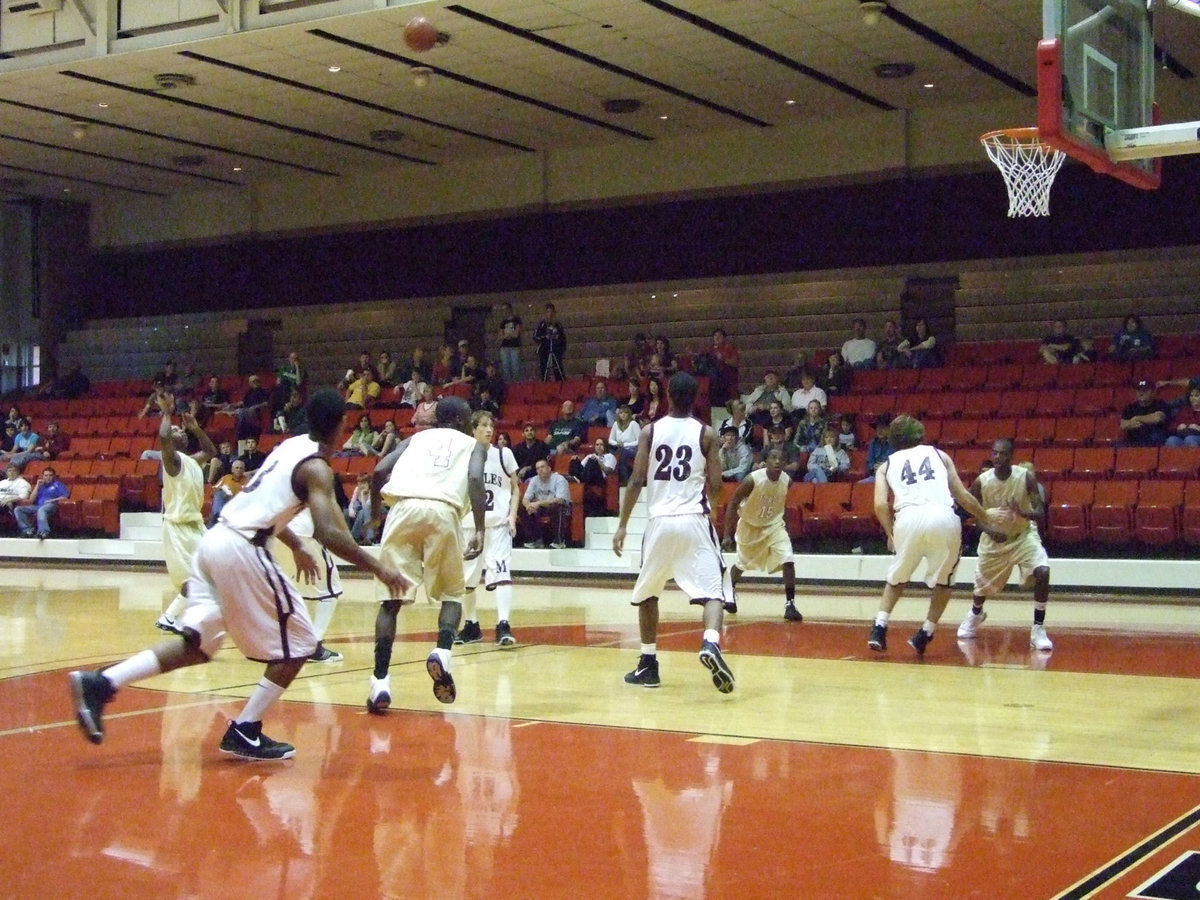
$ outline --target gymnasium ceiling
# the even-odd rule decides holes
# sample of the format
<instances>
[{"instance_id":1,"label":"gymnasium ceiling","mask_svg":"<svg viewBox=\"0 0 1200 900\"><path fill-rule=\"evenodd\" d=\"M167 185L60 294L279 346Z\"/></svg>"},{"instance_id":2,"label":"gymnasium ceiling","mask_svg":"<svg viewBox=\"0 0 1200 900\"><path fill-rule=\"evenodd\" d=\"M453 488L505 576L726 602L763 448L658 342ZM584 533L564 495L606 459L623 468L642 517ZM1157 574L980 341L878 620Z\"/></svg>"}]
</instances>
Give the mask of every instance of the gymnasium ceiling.
<instances>
[{"instance_id":1,"label":"gymnasium ceiling","mask_svg":"<svg viewBox=\"0 0 1200 900\"><path fill-rule=\"evenodd\" d=\"M115 0L66 0L61 12L16 21L5 0L0 15L0 78L0 199L159 195L216 187L245 187L295 176L330 177L378 166L382 177L405 177L448 162L507 154L536 154L601 142L631 145L683 135L754 133L806 119L847 117L875 111L1009 102L1034 96L1034 51L1041 32L1041 0L893 0L875 25L865 25L858 0L464 0L454 3L401 3L385 0L146 0L124 8ZM1157 40L1171 66L1159 72L1158 97L1166 121L1200 119L1200 20L1169 11L1159 15ZM420 54L405 47L403 25L421 14L450 36L448 44ZM184 24L123 28L128 22L150 21L164 9L178 10ZM881 78L875 68L890 63L913 64L909 78ZM428 84L417 86L412 70L428 66Z\"/></svg>"}]
</instances>

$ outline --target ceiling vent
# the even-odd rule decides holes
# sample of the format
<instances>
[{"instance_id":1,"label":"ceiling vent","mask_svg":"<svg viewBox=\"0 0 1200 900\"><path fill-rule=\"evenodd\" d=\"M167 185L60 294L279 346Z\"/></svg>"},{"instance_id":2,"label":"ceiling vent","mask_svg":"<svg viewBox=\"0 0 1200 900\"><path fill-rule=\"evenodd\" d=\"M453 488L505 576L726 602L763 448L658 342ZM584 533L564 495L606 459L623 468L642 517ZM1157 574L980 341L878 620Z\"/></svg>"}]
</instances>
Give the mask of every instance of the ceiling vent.
<instances>
[{"instance_id":1,"label":"ceiling vent","mask_svg":"<svg viewBox=\"0 0 1200 900\"><path fill-rule=\"evenodd\" d=\"M401 141L405 138L403 132L393 129L375 129L370 132L370 141L378 143L392 143Z\"/></svg>"},{"instance_id":2,"label":"ceiling vent","mask_svg":"<svg viewBox=\"0 0 1200 900\"><path fill-rule=\"evenodd\" d=\"M164 90L172 90L181 87L193 86L196 82L196 77L185 73L156 73L153 79L157 89Z\"/></svg>"},{"instance_id":3,"label":"ceiling vent","mask_svg":"<svg viewBox=\"0 0 1200 900\"><path fill-rule=\"evenodd\" d=\"M178 168L195 168L203 165L206 161L206 157L202 155L197 154L193 155L179 155L172 158L173 164Z\"/></svg>"},{"instance_id":4,"label":"ceiling vent","mask_svg":"<svg viewBox=\"0 0 1200 900\"><path fill-rule=\"evenodd\" d=\"M64 0L3 0L3 11L12 14L41 14L60 12L64 5Z\"/></svg>"},{"instance_id":5,"label":"ceiling vent","mask_svg":"<svg viewBox=\"0 0 1200 900\"><path fill-rule=\"evenodd\" d=\"M641 109L643 103L639 100L634 98L612 98L604 101L603 107L606 112L613 114L630 114L636 112Z\"/></svg>"}]
</instances>

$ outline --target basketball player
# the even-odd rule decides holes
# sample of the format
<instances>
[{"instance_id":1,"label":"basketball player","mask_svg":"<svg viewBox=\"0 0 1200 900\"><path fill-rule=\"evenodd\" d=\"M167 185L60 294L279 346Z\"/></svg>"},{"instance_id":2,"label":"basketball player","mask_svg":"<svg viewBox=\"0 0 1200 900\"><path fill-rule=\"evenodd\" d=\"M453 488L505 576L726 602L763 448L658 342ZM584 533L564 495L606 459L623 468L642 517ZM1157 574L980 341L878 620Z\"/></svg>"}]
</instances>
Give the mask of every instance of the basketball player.
<instances>
[{"instance_id":1,"label":"basketball player","mask_svg":"<svg viewBox=\"0 0 1200 900\"><path fill-rule=\"evenodd\" d=\"M954 509L954 499L982 525L991 526L991 518L963 485L948 455L924 442L924 426L912 416L900 415L891 424L888 437L894 450L876 472L874 507L895 557L887 573L879 610L869 634L868 647L877 652L885 651L889 615L921 559L926 560L926 584L933 590L926 620L908 643L922 656L949 601L951 580L961 552L961 522Z\"/></svg>"},{"instance_id":2,"label":"basketball player","mask_svg":"<svg viewBox=\"0 0 1200 900\"><path fill-rule=\"evenodd\" d=\"M783 448L773 448L768 451L763 468L752 471L738 486L726 507L723 528L723 549L734 550L733 520L737 516L736 540L737 562L727 571L725 580L726 612L737 613L735 587L744 572L750 570L772 573L782 570L785 594L784 619L790 621L802 621L802 615L795 607L795 572L791 540L784 523L784 509L790 478L784 471L785 455Z\"/></svg>"},{"instance_id":3,"label":"basketball player","mask_svg":"<svg viewBox=\"0 0 1200 900\"><path fill-rule=\"evenodd\" d=\"M264 675L221 740L220 751L251 760L278 760L293 757L294 747L262 734L262 715L281 696L316 648L316 636L303 599L265 547L270 536L278 536L293 552L298 570L312 578L317 566L287 525L306 506L312 513L315 539L340 557L375 574L396 597L411 586L399 571L377 561L354 542L333 494L334 473L328 464L341 428L344 401L336 391L325 389L315 392L306 407L310 433L281 442L244 490L227 503L217 524L204 535L194 557L186 607L176 622L181 634L102 671L70 672L69 681L78 722L87 739L99 745L105 737L101 711L122 686L176 669L208 662L228 634L247 658L267 661Z\"/></svg>"},{"instance_id":4,"label":"basketball player","mask_svg":"<svg viewBox=\"0 0 1200 900\"><path fill-rule=\"evenodd\" d=\"M310 658L311 662L335 663L343 660L342 654L325 646L323 640L343 591L339 571L331 553L315 539L311 513L306 509L297 515L289 525L289 529L299 539L307 554L316 561L316 574L311 578L305 578L297 571L297 587L309 607L317 639L316 649ZM335 481L335 496L342 507L341 499L344 495L339 483Z\"/></svg>"},{"instance_id":5,"label":"basketball player","mask_svg":"<svg viewBox=\"0 0 1200 900\"><path fill-rule=\"evenodd\" d=\"M205 532L205 523L202 510L204 502L204 466L218 451L190 411L181 415L182 427L171 424L175 405L173 396L161 392L154 395L161 414L159 433L161 456L163 513L162 518L162 542L168 576L177 594L155 624L160 630L177 633L176 620L187 604L185 584L189 575L192 558ZM201 449L191 456L185 453L190 432L197 440Z\"/></svg>"},{"instance_id":6,"label":"basketball player","mask_svg":"<svg viewBox=\"0 0 1200 900\"><path fill-rule=\"evenodd\" d=\"M367 711L379 715L390 706L389 667L400 605L413 602L417 585L423 581L429 601L440 605L436 648L428 655L425 668L432 679L434 698L443 703L453 703L457 690L450 672L451 651L461 618L465 588L463 560L476 558L481 552L485 530L485 493L484 476L488 447L471 436L470 406L462 398L444 397L436 403L436 427L416 432L380 461L372 476L372 527L378 523L384 496L391 504L381 540L380 559L403 573L409 586L403 595L382 602L375 624L374 672L370 682ZM474 529L464 554L461 541L461 520L469 509ZM396 465L403 455L404 465Z\"/></svg>"},{"instance_id":7,"label":"basketball player","mask_svg":"<svg viewBox=\"0 0 1200 900\"><path fill-rule=\"evenodd\" d=\"M483 549L480 555L464 562L464 578L466 589L463 604L463 626L454 643L471 643L481 641L482 635L476 611L476 589L483 578L488 592L494 592L498 619L495 631L495 643L504 649L517 645L509 624L512 600L511 562L513 537L516 532L517 512L519 508L520 484L516 477L517 465L511 448L491 446L494 430L494 420L491 412L477 411L470 417L474 438L488 448L484 472L485 502ZM469 545L473 536L473 518L469 515L462 520L464 542Z\"/></svg>"},{"instance_id":8,"label":"basketball player","mask_svg":"<svg viewBox=\"0 0 1200 900\"><path fill-rule=\"evenodd\" d=\"M1022 584L1033 579L1034 617L1030 635L1030 646L1039 651L1052 651L1053 645L1046 632L1044 623L1049 591L1049 559L1033 521L1044 518L1044 505L1034 472L1012 466L1013 442L1009 438L995 441L992 447L993 468L981 473L971 485L970 491L988 510L1002 510L1014 523L1008 530L985 529L980 538L972 609L957 630L960 639L973 639L988 615L983 608L986 599L1003 590L1014 567L1020 572Z\"/></svg>"},{"instance_id":9,"label":"basketball player","mask_svg":"<svg viewBox=\"0 0 1200 900\"><path fill-rule=\"evenodd\" d=\"M661 686L656 650L659 596L669 578L690 597L690 603L703 607L704 635L698 659L710 671L714 685L723 693L733 692L735 679L718 646L724 613L723 560L712 522L708 497L720 492L722 481L717 437L714 429L691 416L698 389L695 379L687 373L675 373L669 382L670 413L641 430L631 478L622 503L618 527L613 538L614 553L621 556L628 521L643 484L647 485L649 519L643 541L641 570L630 602L637 607L642 651L635 669L625 676L626 683L651 687Z\"/></svg>"}]
</instances>

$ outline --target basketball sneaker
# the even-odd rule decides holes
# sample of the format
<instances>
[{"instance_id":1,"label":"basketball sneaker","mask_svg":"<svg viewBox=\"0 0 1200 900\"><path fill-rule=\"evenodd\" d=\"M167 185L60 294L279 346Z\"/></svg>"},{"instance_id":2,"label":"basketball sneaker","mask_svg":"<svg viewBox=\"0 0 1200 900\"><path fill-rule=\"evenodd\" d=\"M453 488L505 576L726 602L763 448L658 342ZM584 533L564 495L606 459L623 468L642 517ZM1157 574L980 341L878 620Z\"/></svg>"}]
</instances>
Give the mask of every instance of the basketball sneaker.
<instances>
[{"instance_id":1,"label":"basketball sneaker","mask_svg":"<svg viewBox=\"0 0 1200 900\"><path fill-rule=\"evenodd\" d=\"M390 707L390 677L386 676L379 680L372 675L366 707L369 714L382 715L386 709Z\"/></svg>"},{"instance_id":2,"label":"basketball sneaker","mask_svg":"<svg viewBox=\"0 0 1200 900\"><path fill-rule=\"evenodd\" d=\"M624 676L625 684L638 685L655 689L661 685L657 657L643 654L639 658L636 668Z\"/></svg>"},{"instance_id":3,"label":"basketball sneaker","mask_svg":"<svg viewBox=\"0 0 1200 900\"><path fill-rule=\"evenodd\" d=\"M480 625L478 621L467 621L455 637L454 644L461 644L474 643L482 640L482 633Z\"/></svg>"},{"instance_id":4,"label":"basketball sneaker","mask_svg":"<svg viewBox=\"0 0 1200 900\"><path fill-rule=\"evenodd\" d=\"M934 636L925 631L923 627L918 629L914 635L907 643L916 651L918 655L923 656L926 648L932 640Z\"/></svg>"},{"instance_id":5,"label":"basketball sneaker","mask_svg":"<svg viewBox=\"0 0 1200 900\"><path fill-rule=\"evenodd\" d=\"M117 691L102 673L91 671L74 671L69 674L69 684L79 726L86 738L94 744L100 744L104 737L104 728L102 720L102 710L104 705L110 701Z\"/></svg>"},{"instance_id":6,"label":"basketball sneaker","mask_svg":"<svg viewBox=\"0 0 1200 900\"><path fill-rule=\"evenodd\" d=\"M433 652L427 657L426 664L427 671L433 681L433 694L440 703L453 703L456 698L456 687L453 679L437 652Z\"/></svg>"},{"instance_id":7,"label":"basketball sneaker","mask_svg":"<svg viewBox=\"0 0 1200 900\"><path fill-rule=\"evenodd\" d=\"M496 644L503 648L510 648L515 646L517 642L512 633L509 623L505 620L501 620L497 625L495 631L496 635L495 640Z\"/></svg>"},{"instance_id":8,"label":"basketball sneaker","mask_svg":"<svg viewBox=\"0 0 1200 900\"><path fill-rule=\"evenodd\" d=\"M330 663L342 661L344 657L340 652L334 651L326 647L323 643L319 641L316 649L313 654L309 656L309 661L313 662Z\"/></svg>"},{"instance_id":9,"label":"basketball sneaker","mask_svg":"<svg viewBox=\"0 0 1200 900\"><path fill-rule=\"evenodd\" d=\"M877 652L885 652L887 648L887 626L877 624L873 624L870 630L868 641L868 648Z\"/></svg>"},{"instance_id":10,"label":"basketball sneaker","mask_svg":"<svg viewBox=\"0 0 1200 900\"><path fill-rule=\"evenodd\" d=\"M784 614L783 616L785 620L790 621L799 622L803 621L803 617L799 610L796 607L793 601L787 601L785 604Z\"/></svg>"},{"instance_id":11,"label":"basketball sneaker","mask_svg":"<svg viewBox=\"0 0 1200 900\"><path fill-rule=\"evenodd\" d=\"M163 631L176 634L181 634L181 630L177 624L176 620L164 613L157 619L155 624L157 628Z\"/></svg>"},{"instance_id":12,"label":"basketball sneaker","mask_svg":"<svg viewBox=\"0 0 1200 900\"><path fill-rule=\"evenodd\" d=\"M714 685L722 693L731 693L734 688L734 676L724 659L718 645L712 642L704 641L699 654L699 661L711 672Z\"/></svg>"},{"instance_id":13,"label":"basketball sneaker","mask_svg":"<svg viewBox=\"0 0 1200 900\"><path fill-rule=\"evenodd\" d=\"M276 761L291 758L296 750L292 745L273 740L263 734L261 721L240 723L231 721L218 749L224 753L255 761Z\"/></svg>"},{"instance_id":14,"label":"basketball sneaker","mask_svg":"<svg viewBox=\"0 0 1200 900\"><path fill-rule=\"evenodd\" d=\"M1049 651L1053 649L1053 644L1046 631L1043 625L1037 624L1032 626L1030 634L1030 644L1035 650L1044 651Z\"/></svg>"},{"instance_id":15,"label":"basketball sneaker","mask_svg":"<svg viewBox=\"0 0 1200 900\"><path fill-rule=\"evenodd\" d=\"M970 611L958 628L957 633L957 637L961 639L972 639L976 637L980 626L986 621L988 613L985 609L977 615Z\"/></svg>"}]
</instances>

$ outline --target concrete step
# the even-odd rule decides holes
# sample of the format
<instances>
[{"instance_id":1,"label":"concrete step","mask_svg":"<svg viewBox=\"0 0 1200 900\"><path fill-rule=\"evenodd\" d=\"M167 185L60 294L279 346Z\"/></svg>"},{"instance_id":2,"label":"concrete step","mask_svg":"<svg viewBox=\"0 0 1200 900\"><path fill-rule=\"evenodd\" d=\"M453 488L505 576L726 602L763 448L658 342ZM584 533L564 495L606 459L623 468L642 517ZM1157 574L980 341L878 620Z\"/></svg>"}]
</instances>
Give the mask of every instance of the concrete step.
<instances>
[{"instance_id":1,"label":"concrete step","mask_svg":"<svg viewBox=\"0 0 1200 900\"><path fill-rule=\"evenodd\" d=\"M120 539L124 541L137 541L160 542L162 517L160 513L138 512L140 513L122 513L120 517Z\"/></svg>"}]
</instances>

